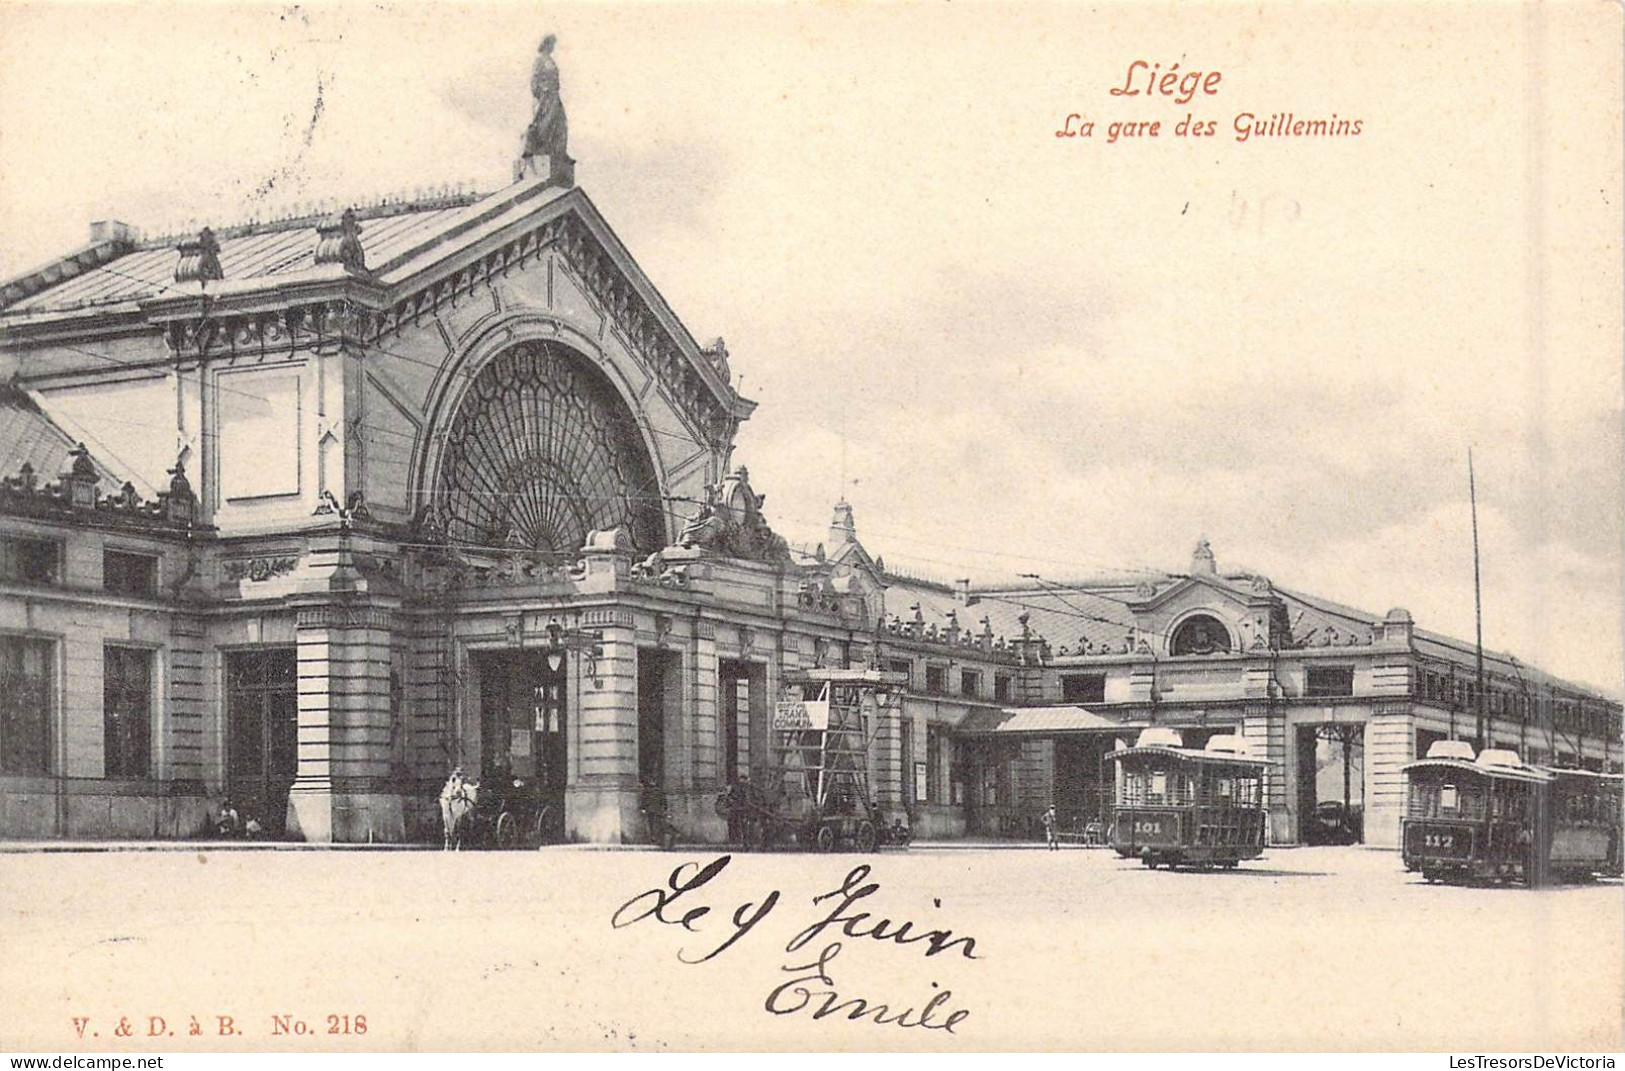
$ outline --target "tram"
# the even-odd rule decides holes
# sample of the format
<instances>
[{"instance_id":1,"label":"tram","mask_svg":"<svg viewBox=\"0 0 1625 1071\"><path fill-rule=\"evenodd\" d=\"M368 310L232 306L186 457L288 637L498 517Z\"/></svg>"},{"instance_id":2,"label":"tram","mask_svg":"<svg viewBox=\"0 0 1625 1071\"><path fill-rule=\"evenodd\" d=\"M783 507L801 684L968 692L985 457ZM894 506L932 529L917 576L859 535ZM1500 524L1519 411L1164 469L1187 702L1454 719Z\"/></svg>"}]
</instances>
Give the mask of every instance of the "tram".
<instances>
[{"instance_id":1,"label":"tram","mask_svg":"<svg viewBox=\"0 0 1625 1071\"><path fill-rule=\"evenodd\" d=\"M1109 753L1105 758L1117 765L1115 806L1109 842L1121 858L1139 858L1146 867L1235 867L1241 860L1259 857L1264 846L1267 817L1263 802L1264 777L1270 761L1248 756L1239 737L1231 735L1214 736L1203 749L1184 747L1177 731L1166 728L1143 729L1134 746Z\"/></svg>"},{"instance_id":2,"label":"tram","mask_svg":"<svg viewBox=\"0 0 1625 1071\"><path fill-rule=\"evenodd\" d=\"M1590 771L1529 766L1509 749L1486 749L1477 755L1466 741L1434 742L1425 758L1402 766L1407 785L1406 810L1402 823L1402 853L1405 867L1430 882L1521 881L1532 886L1621 873L1621 817L1625 776Z\"/></svg>"}]
</instances>

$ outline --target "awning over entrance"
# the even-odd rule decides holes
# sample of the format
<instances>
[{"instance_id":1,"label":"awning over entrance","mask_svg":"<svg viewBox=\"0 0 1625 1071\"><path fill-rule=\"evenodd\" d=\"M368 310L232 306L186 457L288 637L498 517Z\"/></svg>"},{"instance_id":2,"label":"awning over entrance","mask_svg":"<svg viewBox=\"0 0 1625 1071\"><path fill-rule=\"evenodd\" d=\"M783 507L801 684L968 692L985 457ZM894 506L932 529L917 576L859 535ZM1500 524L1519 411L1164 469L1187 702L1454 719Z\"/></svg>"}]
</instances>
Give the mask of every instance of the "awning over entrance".
<instances>
[{"instance_id":1,"label":"awning over entrance","mask_svg":"<svg viewBox=\"0 0 1625 1071\"><path fill-rule=\"evenodd\" d=\"M1127 720L1111 717L1078 705L1036 706L974 711L957 730L963 734L1049 734L1074 731L1115 731L1132 734L1150 723L1143 719Z\"/></svg>"}]
</instances>

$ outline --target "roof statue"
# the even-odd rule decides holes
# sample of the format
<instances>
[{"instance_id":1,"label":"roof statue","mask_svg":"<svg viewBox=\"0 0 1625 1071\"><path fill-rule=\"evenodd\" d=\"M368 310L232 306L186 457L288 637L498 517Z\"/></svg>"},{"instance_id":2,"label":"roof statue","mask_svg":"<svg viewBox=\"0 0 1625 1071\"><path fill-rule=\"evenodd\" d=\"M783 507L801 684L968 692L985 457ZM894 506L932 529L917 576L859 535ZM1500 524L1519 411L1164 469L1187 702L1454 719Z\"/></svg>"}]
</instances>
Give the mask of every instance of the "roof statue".
<instances>
[{"instance_id":1,"label":"roof statue","mask_svg":"<svg viewBox=\"0 0 1625 1071\"><path fill-rule=\"evenodd\" d=\"M534 63L531 80L531 92L535 102L535 113L525 133L519 161L516 166L516 180L541 174L540 166L544 161L548 166L547 175L555 184L565 186L573 185L573 161L567 153L568 127L560 92L560 74L552 55L557 37L549 32L542 40Z\"/></svg>"}]
</instances>

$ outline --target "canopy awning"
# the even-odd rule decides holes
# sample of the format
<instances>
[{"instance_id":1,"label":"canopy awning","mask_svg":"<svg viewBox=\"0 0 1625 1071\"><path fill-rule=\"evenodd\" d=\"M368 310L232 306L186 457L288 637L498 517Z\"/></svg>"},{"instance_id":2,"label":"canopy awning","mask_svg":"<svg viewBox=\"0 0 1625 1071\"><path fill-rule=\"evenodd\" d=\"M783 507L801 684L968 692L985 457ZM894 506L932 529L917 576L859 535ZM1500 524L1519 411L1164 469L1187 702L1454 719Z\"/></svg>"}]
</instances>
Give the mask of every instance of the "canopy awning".
<instances>
[{"instance_id":1,"label":"canopy awning","mask_svg":"<svg viewBox=\"0 0 1625 1071\"><path fill-rule=\"evenodd\" d=\"M978 710L969 715L957 730L961 733L1010 734L1047 734L1082 731L1110 731L1133 734L1150 723L1143 719L1128 720L1115 718L1075 704L1037 707L1013 707L996 710Z\"/></svg>"}]
</instances>

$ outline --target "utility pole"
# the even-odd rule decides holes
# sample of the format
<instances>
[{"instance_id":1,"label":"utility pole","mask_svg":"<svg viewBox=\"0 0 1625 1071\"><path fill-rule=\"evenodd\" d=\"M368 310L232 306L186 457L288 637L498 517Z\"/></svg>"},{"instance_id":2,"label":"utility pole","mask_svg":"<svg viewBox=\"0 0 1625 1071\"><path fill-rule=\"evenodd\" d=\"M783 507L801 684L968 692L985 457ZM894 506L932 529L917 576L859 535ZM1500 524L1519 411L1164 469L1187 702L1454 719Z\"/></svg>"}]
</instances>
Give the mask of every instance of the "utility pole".
<instances>
[{"instance_id":1,"label":"utility pole","mask_svg":"<svg viewBox=\"0 0 1625 1071\"><path fill-rule=\"evenodd\" d=\"M1476 692L1475 715L1475 750L1482 751L1485 745L1485 703L1484 658L1482 630L1482 612L1478 529L1476 507L1476 491L1471 446L1468 452L1473 547L1476 637Z\"/></svg>"}]
</instances>

